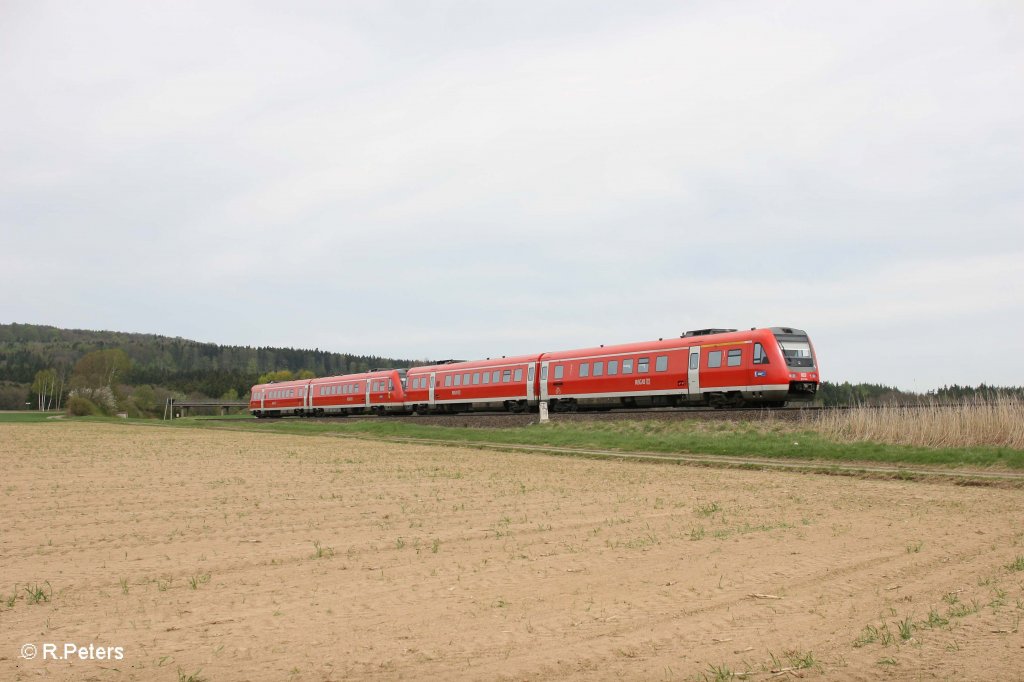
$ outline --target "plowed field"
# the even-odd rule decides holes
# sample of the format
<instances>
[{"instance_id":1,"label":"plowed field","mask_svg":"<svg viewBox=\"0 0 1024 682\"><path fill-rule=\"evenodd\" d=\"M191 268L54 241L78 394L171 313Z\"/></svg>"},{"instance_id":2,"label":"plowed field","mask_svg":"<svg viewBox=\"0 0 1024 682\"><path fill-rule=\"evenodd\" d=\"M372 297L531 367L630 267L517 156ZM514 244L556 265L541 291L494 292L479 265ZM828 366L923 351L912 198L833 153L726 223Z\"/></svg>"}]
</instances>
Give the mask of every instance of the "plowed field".
<instances>
[{"instance_id":1,"label":"plowed field","mask_svg":"<svg viewBox=\"0 0 1024 682\"><path fill-rule=\"evenodd\" d=\"M751 680L796 676L825 679L1022 679L1024 658L1024 491L1009 489L580 459L457 448L396 445L344 439L122 425L57 422L0 427L0 680L180 680L501 679L700 679L746 672ZM43 657L48 643L63 657L66 645L122 648L120 660ZM36 646L35 659L22 658L24 644Z\"/></svg>"}]
</instances>

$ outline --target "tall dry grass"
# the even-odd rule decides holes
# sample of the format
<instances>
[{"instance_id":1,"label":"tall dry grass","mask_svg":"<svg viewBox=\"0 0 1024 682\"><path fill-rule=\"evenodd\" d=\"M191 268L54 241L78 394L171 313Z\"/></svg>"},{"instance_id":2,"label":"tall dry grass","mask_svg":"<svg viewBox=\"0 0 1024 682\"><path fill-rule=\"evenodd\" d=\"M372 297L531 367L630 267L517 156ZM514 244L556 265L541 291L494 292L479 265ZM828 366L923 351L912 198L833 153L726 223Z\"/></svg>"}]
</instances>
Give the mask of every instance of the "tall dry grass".
<instances>
[{"instance_id":1,"label":"tall dry grass","mask_svg":"<svg viewBox=\"0 0 1024 682\"><path fill-rule=\"evenodd\" d=\"M906 406L856 407L846 410L827 410L805 417L813 428L825 435L841 441L864 441L933 447L958 447L995 446L1024 449L1024 400L1013 396L998 396L988 399L974 399L952 404L933 403L920 406Z\"/></svg>"}]
</instances>

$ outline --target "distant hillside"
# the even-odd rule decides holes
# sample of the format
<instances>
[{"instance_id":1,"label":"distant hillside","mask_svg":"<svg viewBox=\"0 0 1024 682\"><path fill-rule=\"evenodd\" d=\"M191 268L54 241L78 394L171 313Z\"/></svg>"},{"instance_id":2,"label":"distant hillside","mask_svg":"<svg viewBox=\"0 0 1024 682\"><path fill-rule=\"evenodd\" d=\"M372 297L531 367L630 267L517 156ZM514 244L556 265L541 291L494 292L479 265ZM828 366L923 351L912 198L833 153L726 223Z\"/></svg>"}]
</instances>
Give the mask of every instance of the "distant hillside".
<instances>
[{"instance_id":1,"label":"distant hillside","mask_svg":"<svg viewBox=\"0 0 1024 682\"><path fill-rule=\"evenodd\" d=\"M319 377L363 371L376 367L409 367L413 361L291 348L225 346L157 335L68 329L28 324L0 324L0 382L31 383L39 370L66 367L69 371L83 355L95 350L122 349L132 361L132 368L124 383L134 385L149 384L187 393L200 393L210 396L219 396L233 389L243 396L262 374L276 370L309 371Z\"/></svg>"}]
</instances>

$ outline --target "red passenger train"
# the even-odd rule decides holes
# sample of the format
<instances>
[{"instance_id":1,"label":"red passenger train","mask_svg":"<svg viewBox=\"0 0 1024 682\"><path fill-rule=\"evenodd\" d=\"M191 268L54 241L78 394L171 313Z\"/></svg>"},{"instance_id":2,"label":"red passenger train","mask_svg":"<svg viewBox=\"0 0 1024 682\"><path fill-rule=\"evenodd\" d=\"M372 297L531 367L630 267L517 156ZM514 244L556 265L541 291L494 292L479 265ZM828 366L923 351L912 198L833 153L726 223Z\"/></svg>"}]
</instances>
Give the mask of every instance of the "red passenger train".
<instances>
[{"instance_id":1,"label":"red passenger train","mask_svg":"<svg viewBox=\"0 0 1024 682\"><path fill-rule=\"evenodd\" d=\"M786 403L813 400L820 380L814 348L804 330L782 327L744 330L710 329L692 331L673 339L464 362L451 361L427 366L259 385L252 387L250 409L256 417L405 413L455 412L501 409L521 413L546 401L553 411L689 405L736 406L781 406Z\"/></svg>"}]
</instances>

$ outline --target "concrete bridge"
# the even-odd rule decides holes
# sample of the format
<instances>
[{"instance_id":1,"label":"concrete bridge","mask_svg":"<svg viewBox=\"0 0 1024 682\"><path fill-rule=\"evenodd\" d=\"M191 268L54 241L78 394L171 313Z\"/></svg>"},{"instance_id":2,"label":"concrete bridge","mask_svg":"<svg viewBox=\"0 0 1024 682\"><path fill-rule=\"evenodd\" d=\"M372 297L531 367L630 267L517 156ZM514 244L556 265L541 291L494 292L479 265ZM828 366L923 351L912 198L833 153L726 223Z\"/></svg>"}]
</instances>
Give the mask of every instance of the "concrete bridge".
<instances>
[{"instance_id":1,"label":"concrete bridge","mask_svg":"<svg viewBox=\"0 0 1024 682\"><path fill-rule=\"evenodd\" d=\"M227 415L230 409L235 408L246 409L249 405L248 401L242 400L176 400L170 397L165 404L164 419L172 419L189 416L189 410L192 408L218 408L221 415Z\"/></svg>"}]
</instances>

